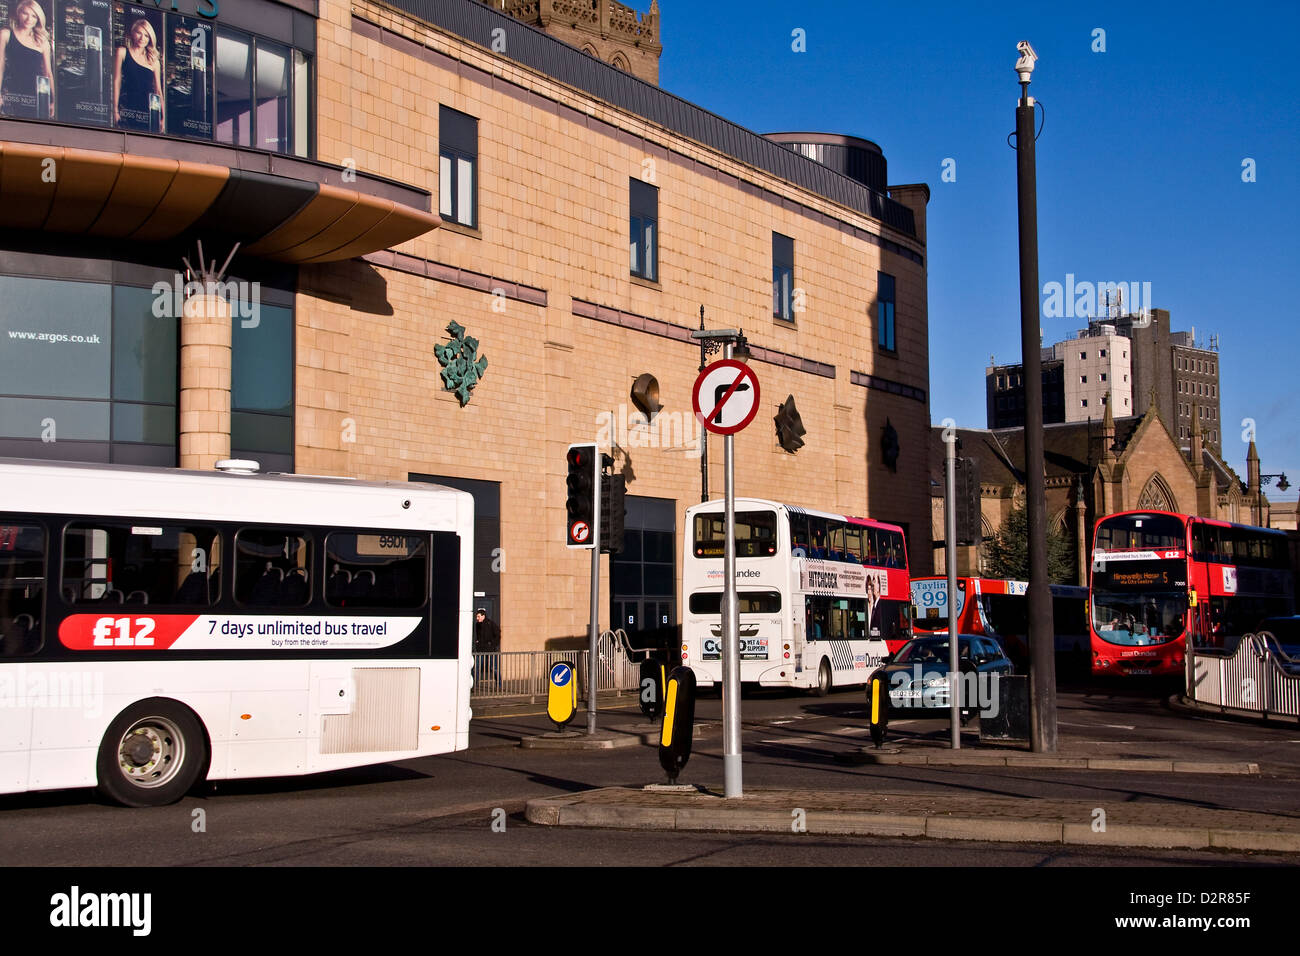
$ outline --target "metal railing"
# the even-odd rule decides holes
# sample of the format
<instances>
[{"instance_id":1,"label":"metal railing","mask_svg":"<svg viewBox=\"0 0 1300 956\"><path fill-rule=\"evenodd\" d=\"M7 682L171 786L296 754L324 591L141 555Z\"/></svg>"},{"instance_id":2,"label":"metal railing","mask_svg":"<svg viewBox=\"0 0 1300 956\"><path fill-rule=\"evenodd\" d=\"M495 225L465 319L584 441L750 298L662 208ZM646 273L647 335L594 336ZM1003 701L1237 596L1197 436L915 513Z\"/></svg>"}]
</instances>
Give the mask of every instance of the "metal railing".
<instances>
[{"instance_id":1,"label":"metal railing","mask_svg":"<svg viewBox=\"0 0 1300 956\"><path fill-rule=\"evenodd\" d=\"M473 654L474 682L471 699L525 698L533 702L548 695L550 670L558 662L568 662L573 668L577 677L580 697L586 698L589 675L589 649L568 650L517 652L477 652ZM630 659L625 649L628 645L626 632L620 630L601 633L597 645L598 658L597 691L632 691L639 688L639 666Z\"/></svg>"},{"instance_id":2,"label":"metal railing","mask_svg":"<svg viewBox=\"0 0 1300 956\"><path fill-rule=\"evenodd\" d=\"M1300 658L1289 657L1281 648L1273 634L1267 631L1243 636L1231 652L1221 652L1188 646L1186 670L1186 697L1193 702L1262 716L1300 718Z\"/></svg>"}]
</instances>

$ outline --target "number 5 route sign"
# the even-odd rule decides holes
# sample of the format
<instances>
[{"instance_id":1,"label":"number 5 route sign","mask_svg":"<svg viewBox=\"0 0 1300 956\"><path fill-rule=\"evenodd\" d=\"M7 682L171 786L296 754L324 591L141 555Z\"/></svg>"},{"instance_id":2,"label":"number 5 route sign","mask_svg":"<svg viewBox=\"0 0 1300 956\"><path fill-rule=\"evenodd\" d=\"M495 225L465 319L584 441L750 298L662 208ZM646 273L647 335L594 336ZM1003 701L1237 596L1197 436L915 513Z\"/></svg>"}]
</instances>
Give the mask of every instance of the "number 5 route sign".
<instances>
[{"instance_id":1,"label":"number 5 route sign","mask_svg":"<svg viewBox=\"0 0 1300 956\"><path fill-rule=\"evenodd\" d=\"M693 388L692 403L695 414L705 429L716 434L731 435L745 428L755 417L758 407L760 391L756 374L746 365L733 359L725 359L710 364L698 376Z\"/></svg>"}]
</instances>

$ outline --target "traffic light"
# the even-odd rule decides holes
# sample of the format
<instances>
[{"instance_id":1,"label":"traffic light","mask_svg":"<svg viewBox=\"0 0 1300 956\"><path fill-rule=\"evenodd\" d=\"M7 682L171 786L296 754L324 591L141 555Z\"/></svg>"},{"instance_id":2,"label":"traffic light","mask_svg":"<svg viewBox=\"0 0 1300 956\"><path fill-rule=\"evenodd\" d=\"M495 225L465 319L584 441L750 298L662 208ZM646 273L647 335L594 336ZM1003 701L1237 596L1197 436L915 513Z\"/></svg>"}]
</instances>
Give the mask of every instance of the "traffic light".
<instances>
[{"instance_id":1,"label":"traffic light","mask_svg":"<svg viewBox=\"0 0 1300 956\"><path fill-rule=\"evenodd\" d=\"M599 533L598 522L599 517L597 497L600 478L600 457L596 444L577 444L569 446L567 453L567 504L566 541L567 547L579 549L591 549L596 547Z\"/></svg>"},{"instance_id":2,"label":"traffic light","mask_svg":"<svg viewBox=\"0 0 1300 956\"><path fill-rule=\"evenodd\" d=\"M980 482L979 477L978 460L973 458L958 458L955 462L955 496L957 545L978 545L982 539Z\"/></svg>"},{"instance_id":3,"label":"traffic light","mask_svg":"<svg viewBox=\"0 0 1300 956\"><path fill-rule=\"evenodd\" d=\"M624 523L626 514L625 501L626 479L621 475L602 475L601 480L601 513L600 520L602 553L617 554L623 552Z\"/></svg>"}]
</instances>

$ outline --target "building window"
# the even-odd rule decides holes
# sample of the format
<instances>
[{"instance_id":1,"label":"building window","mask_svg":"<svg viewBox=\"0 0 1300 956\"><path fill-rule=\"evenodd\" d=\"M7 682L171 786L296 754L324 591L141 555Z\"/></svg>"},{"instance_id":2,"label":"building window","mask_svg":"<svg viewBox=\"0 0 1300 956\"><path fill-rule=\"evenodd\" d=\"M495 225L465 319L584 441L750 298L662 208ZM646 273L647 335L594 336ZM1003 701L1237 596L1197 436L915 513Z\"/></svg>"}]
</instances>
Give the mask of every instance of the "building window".
<instances>
[{"instance_id":1,"label":"building window","mask_svg":"<svg viewBox=\"0 0 1300 956\"><path fill-rule=\"evenodd\" d=\"M1126 408L1129 404L1129 399L1125 397L1124 402Z\"/></svg>"},{"instance_id":2,"label":"building window","mask_svg":"<svg viewBox=\"0 0 1300 956\"><path fill-rule=\"evenodd\" d=\"M1081 377L1080 375L1080 383L1083 384L1087 384L1087 377L1086 375L1082 375Z\"/></svg>"},{"instance_id":3,"label":"building window","mask_svg":"<svg viewBox=\"0 0 1300 956\"><path fill-rule=\"evenodd\" d=\"M214 138L218 142L307 157L309 150L310 72L308 59L302 52L272 41L222 27L216 30L215 83L216 129L208 118L208 56L199 45L171 50L166 74L170 88L173 74L177 76L175 83L188 85L189 89L169 88L167 92L166 124L169 133L194 138ZM171 17L182 36L192 33L187 21ZM175 43L175 28L168 39L169 47ZM192 29L203 29L202 23Z\"/></svg>"},{"instance_id":4,"label":"building window","mask_svg":"<svg viewBox=\"0 0 1300 956\"><path fill-rule=\"evenodd\" d=\"M1107 354L1107 353L1106 349L1101 349L1100 352L1100 357L1105 358Z\"/></svg>"},{"instance_id":5,"label":"building window","mask_svg":"<svg viewBox=\"0 0 1300 956\"><path fill-rule=\"evenodd\" d=\"M788 321L793 321L792 296L793 292L793 239L773 231L772 238L772 274L773 316Z\"/></svg>"},{"instance_id":6,"label":"building window","mask_svg":"<svg viewBox=\"0 0 1300 956\"><path fill-rule=\"evenodd\" d=\"M443 218L472 228L477 227L476 204L477 129L478 119L441 105L439 117L439 162L440 214Z\"/></svg>"},{"instance_id":7,"label":"building window","mask_svg":"<svg viewBox=\"0 0 1300 956\"><path fill-rule=\"evenodd\" d=\"M877 285L877 338L879 347L891 352L896 351L895 332L895 281L894 276L878 272ZM1019 375L1016 382L1019 384Z\"/></svg>"},{"instance_id":8,"label":"building window","mask_svg":"<svg viewBox=\"0 0 1300 956\"><path fill-rule=\"evenodd\" d=\"M1082 351L1084 352L1080 352L1080 359L1082 360L1086 360L1086 351Z\"/></svg>"},{"instance_id":9,"label":"building window","mask_svg":"<svg viewBox=\"0 0 1300 956\"><path fill-rule=\"evenodd\" d=\"M630 179L629 195L630 209L630 274L652 281L657 281L657 245L658 189L636 179Z\"/></svg>"},{"instance_id":10,"label":"building window","mask_svg":"<svg viewBox=\"0 0 1300 956\"><path fill-rule=\"evenodd\" d=\"M1107 374L1105 373L1101 373L1100 379L1103 383L1107 381Z\"/></svg>"},{"instance_id":11,"label":"building window","mask_svg":"<svg viewBox=\"0 0 1300 956\"><path fill-rule=\"evenodd\" d=\"M1085 409L1088 405L1088 400L1086 399L1082 399L1081 402L1081 407L1085 407Z\"/></svg>"}]
</instances>

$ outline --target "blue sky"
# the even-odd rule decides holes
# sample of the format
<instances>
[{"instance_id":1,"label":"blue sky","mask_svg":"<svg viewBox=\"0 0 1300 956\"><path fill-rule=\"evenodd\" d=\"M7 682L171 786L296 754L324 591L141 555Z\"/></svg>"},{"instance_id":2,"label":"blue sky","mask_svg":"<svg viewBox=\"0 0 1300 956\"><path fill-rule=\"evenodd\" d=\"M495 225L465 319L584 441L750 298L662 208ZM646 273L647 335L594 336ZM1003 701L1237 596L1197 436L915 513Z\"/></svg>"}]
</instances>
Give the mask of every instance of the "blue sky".
<instances>
[{"instance_id":1,"label":"blue sky","mask_svg":"<svg viewBox=\"0 0 1300 956\"><path fill-rule=\"evenodd\" d=\"M1300 20L1298 4L1099 3L1063 5L907 4L807 2L694 3L662 0L661 87L756 131L809 130L861 135L882 145L892 183L929 183L928 234L931 414L936 423L949 414L964 426L985 426L984 369L991 353L1001 363L1020 359L1015 160L1006 135L1014 128L1016 41L1029 39L1040 57L1030 92L1043 103L1045 124L1037 144L1040 281L1150 282L1154 307L1169 309L1175 331L1195 328L1198 341L1219 335L1224 458L1245 476L1244 419L1253 419L1264 473L1284 472L1300 486L1300 343L1293 286L1300 281L1300 176L1300 67L1294 52ZM1087 323L1070 318L1043 319L1048 345ZM955 159L956 182L941 182L944 159ZM792 51L794 30L804 30L807 52ZM1254 159L1255 182L1243 182L1243 160ZM1273 487L1270 500L1296 499L1296 487L1283 494ZM1105 52L1093 52L1097 28L1104 30Z\"/></svg>"}]
</instances>

